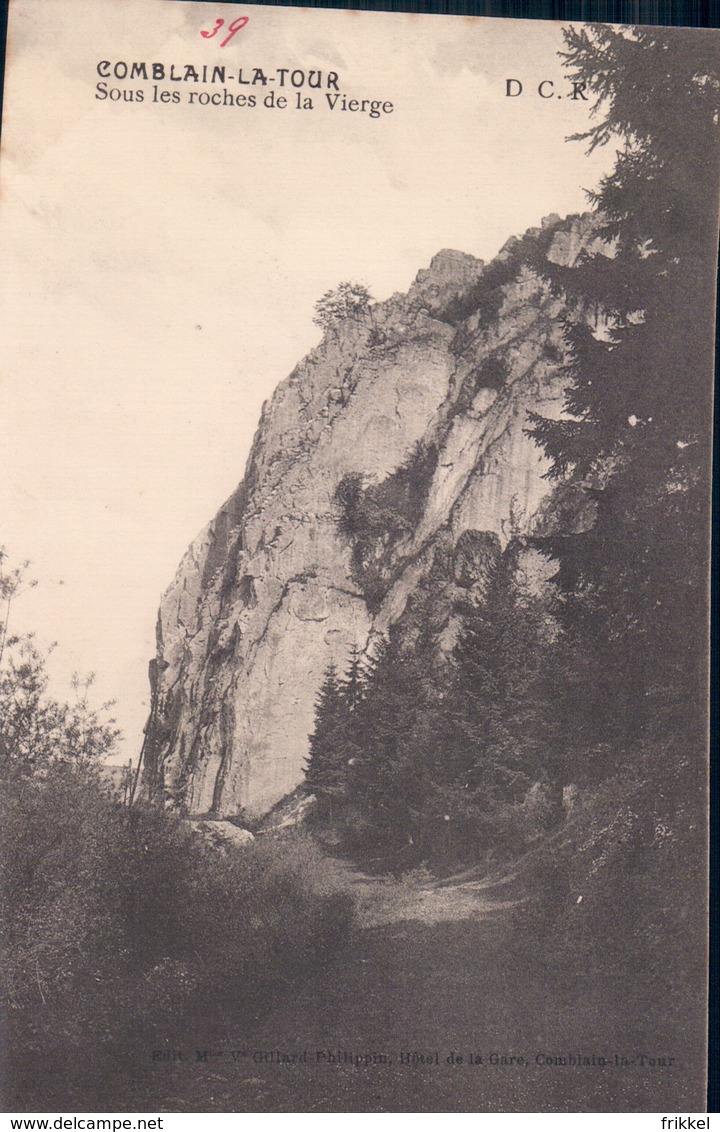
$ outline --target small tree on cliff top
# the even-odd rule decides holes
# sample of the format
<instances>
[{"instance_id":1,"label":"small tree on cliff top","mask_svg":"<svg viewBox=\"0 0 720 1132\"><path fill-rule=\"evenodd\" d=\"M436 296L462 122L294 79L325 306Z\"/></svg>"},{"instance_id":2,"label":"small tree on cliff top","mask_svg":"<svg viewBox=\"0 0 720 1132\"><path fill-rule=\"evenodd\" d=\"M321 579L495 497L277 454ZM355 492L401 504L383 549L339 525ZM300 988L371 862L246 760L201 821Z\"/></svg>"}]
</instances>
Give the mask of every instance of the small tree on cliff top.
<instances>
[{"instance_id":1,"label":"small tree on cliff top","mask_svg":"<svg viewBox=\"0 0 720 1132\"><path fill-rule=\"evenodd\" d=\"M372 301L372 297L368 289L360 283L348 281L343 281L335 288L328 291L316 302L313 322L325 331L346 318L355 318L366 311Z\"/></svg>"}]
</instances>

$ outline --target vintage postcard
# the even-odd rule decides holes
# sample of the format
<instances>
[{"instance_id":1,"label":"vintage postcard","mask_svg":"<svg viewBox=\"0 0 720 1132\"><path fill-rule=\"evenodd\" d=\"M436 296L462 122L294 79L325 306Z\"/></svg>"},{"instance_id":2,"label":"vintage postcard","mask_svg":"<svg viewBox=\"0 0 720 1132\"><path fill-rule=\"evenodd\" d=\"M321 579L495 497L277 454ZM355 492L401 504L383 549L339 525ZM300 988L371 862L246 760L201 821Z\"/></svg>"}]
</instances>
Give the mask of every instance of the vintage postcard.
<instances>
[{"instance_id":1,"label":"vintage postcard","mask_svg":"<svg viewBox=\"0 0 720 1132\"><path fill-rule=\"evenodd\" d=\"M706 1107L708 660L710 463L720 168L720 32L164 0L11 0L0 160L3 439L0 662L6 1110L22 1112L702 1112Z\"/></svg>"}]
</instances>

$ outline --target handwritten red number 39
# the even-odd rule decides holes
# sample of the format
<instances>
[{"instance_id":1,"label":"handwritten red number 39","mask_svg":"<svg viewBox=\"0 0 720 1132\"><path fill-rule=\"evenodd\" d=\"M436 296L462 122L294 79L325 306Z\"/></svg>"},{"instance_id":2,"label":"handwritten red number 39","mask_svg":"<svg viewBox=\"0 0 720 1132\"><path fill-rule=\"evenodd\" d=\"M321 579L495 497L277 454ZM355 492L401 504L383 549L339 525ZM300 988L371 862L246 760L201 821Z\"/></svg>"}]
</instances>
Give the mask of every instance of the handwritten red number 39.
<instances>
[{"instance_id":1,"label":"handwritten red number 39","mask_svg":"<svg viewBox=\"0 0 720 1132\"><path fill-rule=\"evenodd\" d=\"M247 24L249 20L249 16L241 16L228 25L227 29L229 33L224 40L220 43L220 47L225 47L239 30ZM201 30L201 35L207 39L213 38L225 25L225 20L218 17L214 28L210 31Z\"/></svg>"}]
</instances>

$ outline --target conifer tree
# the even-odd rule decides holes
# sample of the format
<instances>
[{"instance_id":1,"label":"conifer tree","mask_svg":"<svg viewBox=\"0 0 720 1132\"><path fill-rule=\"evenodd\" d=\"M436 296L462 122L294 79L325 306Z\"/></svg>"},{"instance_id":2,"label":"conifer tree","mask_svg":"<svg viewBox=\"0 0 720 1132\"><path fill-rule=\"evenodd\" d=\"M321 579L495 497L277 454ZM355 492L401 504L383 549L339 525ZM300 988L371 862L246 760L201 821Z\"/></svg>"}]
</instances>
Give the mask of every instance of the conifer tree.
<instances>
[{"instance_id":1,"label":"conifer tree","mask_svg":"<svg viewBox=\"0 0 720 1132\"><path fill-rule=\"evenodd\" d=\"M566 329L570 354L565 420L533 419L532 433L552 461L551 476L571 484L592 501L595 514L591 528L542 540L543 549L557 560L561 616L578 653L589 646L595 657L583 689L576 688L575 717L590 746L612 745L615 751L672 731L697 745L703 717L709 484L712 350L712 297L714 284L720 71L712 37L688 30L681 38L660 28L597 28L566 31L566 62L596 97L599 121L584 137L590 148L620 139L616 166L593 197L606 247L571 268L543 267L555 287L563 290L576 313ZM588 310L602 311L608 329L595 335L587 321Z\"/></svg>"},{"instance_id":2,"label":"conifer tree","mask_svg":"<svg viewBox=\"0 0 720 1132\"><path fill-rule=\"evenodd\" d=\"M430 794L427 731L427 682L433 678L422 643L416 641L411 648L404 642L399 626L392 626L386 639L380 641L366 664L364 697L355 715L354 739L356 746L349 786L350 794L362 811L370 827L381 841L396 846L407 846L417 841Z\"/></svg>"},{"instance_id":3,"label":"conifer tree","mask_svg":"<svg viewBox=\"0 0 720 1132\"><path fill-rule=\"evenodd\" d=\"M558 774L549 749L547 692L545 674L557 631L542 596L524 591L517 579L518 544L512 542L492 567L483 593L471 595L463 612L463 625L454 650L455 676L445 712L445 730L450 738L448 768L453 776L453 792L449 795L471 821L470 805L481 815L487 816L498 803L518 803L533 783L545 777L554 785Z\"/></svg>"},{"instance_id":4,"label":"conifer tree","mask_svg":"<svg viewBox=\"0 0 720 1132\"><path fill-rule=\"evenodd\" d=\"M350 658L345 676L343 680L343 698L349 713L355 713L359 709L366 694L367 682L367 674L365 658L361 650L354 646L350 650Z\"/></svg>"},{"instance_id":5,"label":"conifer tree","mask_svg":"<svg viewBox=\"0 0 720 1132\"><path fill-rule=\"evenodd\" d=\"M305 783L308 790L316 795L323 810L328 812L332 821L334 804L345 795L347 774L347 755L346 751L349 713L336 666L332 662L326 670L324 680L316 700L315 727L310 739Z\"/></svg>"}]
</instances>

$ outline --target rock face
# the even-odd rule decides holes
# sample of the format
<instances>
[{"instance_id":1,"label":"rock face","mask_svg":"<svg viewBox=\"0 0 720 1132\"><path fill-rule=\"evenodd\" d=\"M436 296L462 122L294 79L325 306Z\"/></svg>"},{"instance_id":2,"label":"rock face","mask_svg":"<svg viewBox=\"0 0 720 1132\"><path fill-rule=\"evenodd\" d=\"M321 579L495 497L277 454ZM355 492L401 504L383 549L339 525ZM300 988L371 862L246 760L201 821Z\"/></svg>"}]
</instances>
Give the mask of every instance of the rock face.
<instances>
[{"instance_id":1,"label":"rock face","mask_svg":"<svg viewBox=\"0 0 720 1132\"><path fill-rule=\"evenodd\" d=\"M529 410L556 417L562 410L563 304L535 272L542 256L569 267L594 237L588 218L551 219L519 240L513 238L489 266L459 251L441 251L408 291L332 327L265 405L242 483L190 547L160 604L156 659L151 663L152 709L146 732L144 794L166 800L194 814L261 816L302 781L317 692L329 661L343 668L353 645L362 648L431 591L439 609L482 571L482 561L513 533L529 532L549 491L543 454L525 432Z\"/></svg>"}]
</instances>

